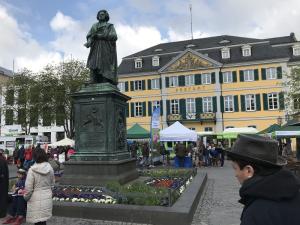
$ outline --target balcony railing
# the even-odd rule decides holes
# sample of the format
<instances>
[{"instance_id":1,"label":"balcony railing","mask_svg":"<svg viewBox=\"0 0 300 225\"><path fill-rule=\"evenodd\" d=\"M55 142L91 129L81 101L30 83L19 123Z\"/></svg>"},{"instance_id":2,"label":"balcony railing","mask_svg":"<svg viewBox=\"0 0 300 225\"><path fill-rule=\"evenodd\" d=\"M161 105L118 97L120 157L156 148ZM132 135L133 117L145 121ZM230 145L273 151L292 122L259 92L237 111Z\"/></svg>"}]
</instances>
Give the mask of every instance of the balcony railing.
<instances>
[{"instance_id":1,"label":"balcony railing","mask_svg":"<svg viewBox=\"0 0 300 225\"><path fill-rule=\"evenodd\" d=\"M167 116L167 121L198 121L202 123L203 122L215 122L216 120L216 114L213 112L206 112L208 113L192 114L186 114L185 118L180 114L171 114Z\"/></svg>"}]
</instances>

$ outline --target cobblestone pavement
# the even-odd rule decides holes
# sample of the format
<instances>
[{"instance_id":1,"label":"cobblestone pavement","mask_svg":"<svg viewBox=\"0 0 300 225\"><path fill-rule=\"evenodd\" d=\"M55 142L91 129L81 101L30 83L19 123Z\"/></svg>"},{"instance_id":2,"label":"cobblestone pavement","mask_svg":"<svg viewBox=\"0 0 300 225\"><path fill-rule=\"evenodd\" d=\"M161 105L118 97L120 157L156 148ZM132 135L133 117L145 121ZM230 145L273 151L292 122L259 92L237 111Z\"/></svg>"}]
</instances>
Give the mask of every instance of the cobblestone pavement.
<instances>
[{"instance_id":1,"label":"cobblestone pavement","mask_svg":"<svg viewBox=\"0 0 300 225\"><path fill-rule=\"evenodd\" d=\"M230 162L226 162L223 168L218 167L202 168L198 171L208 172L208 181L203 195L195 212L192 225L240 225L240 216L242 208L238 201L239 197L238 193L239 185L234 175ZM127 222L118 222L108 221L92 220L73 218L53 217L46 223L49 225L120 225L148 225L146 224L142 224Z\"/></svg>"}]
</instances>

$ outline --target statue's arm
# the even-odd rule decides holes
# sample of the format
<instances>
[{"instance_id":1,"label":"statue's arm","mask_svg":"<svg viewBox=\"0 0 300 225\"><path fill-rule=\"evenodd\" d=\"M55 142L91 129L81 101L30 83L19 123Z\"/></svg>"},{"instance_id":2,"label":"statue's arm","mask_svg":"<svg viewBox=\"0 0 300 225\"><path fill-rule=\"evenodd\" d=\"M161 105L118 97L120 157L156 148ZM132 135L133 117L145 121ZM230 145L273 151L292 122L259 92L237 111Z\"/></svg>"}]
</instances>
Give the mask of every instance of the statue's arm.
<instances>
[{"instance_id":1,"label":"statue's arm","mask_svg":"<svg viewBox=\"0 0 300 225\"><path fill-rule=\"evenodd\" d=\"M118 37L117 39L117 34L116 32L113 24L110 24L108 28L107 40L112 41L117 41Z\"/></svg>"}]
</instances>

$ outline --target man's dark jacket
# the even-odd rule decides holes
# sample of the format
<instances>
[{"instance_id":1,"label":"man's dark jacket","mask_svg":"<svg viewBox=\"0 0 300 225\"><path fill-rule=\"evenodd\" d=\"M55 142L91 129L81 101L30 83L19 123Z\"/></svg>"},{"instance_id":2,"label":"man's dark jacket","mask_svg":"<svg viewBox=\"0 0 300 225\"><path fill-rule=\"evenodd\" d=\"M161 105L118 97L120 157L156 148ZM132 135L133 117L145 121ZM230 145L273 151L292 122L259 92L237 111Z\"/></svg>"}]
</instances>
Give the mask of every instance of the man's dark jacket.
<instances>
[{"instance_id":1,"label":"man's dark jacket","mask_svg":"<svg viewBox=\"0 0 300 225\"><path fill-rule=\"evenodd\" d=\"M265 177L255 176L245 181L240 190L240 197L241 195L240 203L245 205L241 218L241 225L300 225L300 191L299 193L300 184L299 180L288 170L283 169L271 175Z\"/></svg>"}]
</instances>

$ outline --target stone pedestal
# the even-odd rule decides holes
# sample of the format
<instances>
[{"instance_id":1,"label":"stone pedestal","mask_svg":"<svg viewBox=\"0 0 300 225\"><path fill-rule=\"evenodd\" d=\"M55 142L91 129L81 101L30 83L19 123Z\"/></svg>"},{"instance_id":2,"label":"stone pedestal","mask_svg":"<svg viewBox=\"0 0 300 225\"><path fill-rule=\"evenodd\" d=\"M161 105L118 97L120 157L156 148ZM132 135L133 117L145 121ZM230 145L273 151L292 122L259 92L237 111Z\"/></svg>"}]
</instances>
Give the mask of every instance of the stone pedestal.
<instances>
[{"instance_id":1,"label":"stone pedestal","mask_svg":"<svg viewBox=\"0 0 300 225\"><path fill-rule=\"evenodd\" d=\"M65 163L65 168L64 175L61 181L62 184L91 185L100 185L107 181L115 180L121 183L125 183L137 177L138 175L135 164L135 160L130 159L130 155L127 149L126 120L126 102L131 98L119 92L116 86L109 83L101 83L99 84L89 84L82 87L80 91L71 95L74 101L75 125L75 144L76 154L72 156L71 160Z\"/></svg>"}]
</instances>

